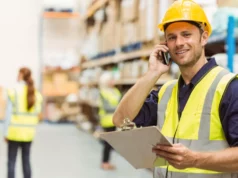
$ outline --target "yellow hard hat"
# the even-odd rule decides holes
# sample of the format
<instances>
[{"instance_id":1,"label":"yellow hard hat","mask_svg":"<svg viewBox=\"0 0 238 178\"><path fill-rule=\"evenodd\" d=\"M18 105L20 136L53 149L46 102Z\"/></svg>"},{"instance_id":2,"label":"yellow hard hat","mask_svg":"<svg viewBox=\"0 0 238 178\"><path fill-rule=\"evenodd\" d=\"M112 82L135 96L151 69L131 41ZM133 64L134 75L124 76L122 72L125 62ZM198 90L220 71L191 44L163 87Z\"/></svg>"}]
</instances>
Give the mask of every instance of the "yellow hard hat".
<instances>
[{"instance_id":1,"label":"yellow hard hat","mask_svg":"<svg viewBox=\"0 0 238 178\"><path fill-rule=\"evenodd\" d=\"M158 26L161 31L164 31L164 25L165 25L172 22L183 21L192 21L204 24L204 30L208 31L208 35L210 36L212 29L210 24L204 11L199 4L198 4L191 0L177 0L179 1L175 1L169 8L165 14L165 15L162 21Z\"/></svg>"}]
</instances>

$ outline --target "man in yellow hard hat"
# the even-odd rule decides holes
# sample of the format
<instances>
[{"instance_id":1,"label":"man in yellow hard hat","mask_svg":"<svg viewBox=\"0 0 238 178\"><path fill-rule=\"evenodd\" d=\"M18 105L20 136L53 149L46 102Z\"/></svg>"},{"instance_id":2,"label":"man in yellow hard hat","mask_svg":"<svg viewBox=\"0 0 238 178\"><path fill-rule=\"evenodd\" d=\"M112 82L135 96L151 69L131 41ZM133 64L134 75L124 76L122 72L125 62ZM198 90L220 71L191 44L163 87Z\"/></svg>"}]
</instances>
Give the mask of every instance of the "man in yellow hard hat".
<instances>
[{"instance_id":1,"label":"man in yellow hard hat","mask_svg":"<svg viewBox=\"0 0 238 178\"><path fill-rule=\"evenodd\" d=\"M125 95L121 101L114 114L113 119L115 125L120 127L125 118L129 118L139 126L145 126L158 125L162 132L170 141L173 145L172 147L160 145L157 145L151 150L158 156L156 162L154 176L161 178L182 178L187 177L202 178L238 177L238 91L238 83L237 76L217 65L214 58L206 58L204 49L212 30L211 26L202 8L192 0L183 0L174 2L167 11L162 21L159 25L159 29L164 31L166 42L156 45L149 58L149 66L148 70ZM162 53L169 52L172 61L178 65L181 73L179 80L174 80L166 82L158 91L151 91L153 87L162 74L166 73L171 66L171 62L167 65L163 63Z\"/></svg>"}]
</instances>

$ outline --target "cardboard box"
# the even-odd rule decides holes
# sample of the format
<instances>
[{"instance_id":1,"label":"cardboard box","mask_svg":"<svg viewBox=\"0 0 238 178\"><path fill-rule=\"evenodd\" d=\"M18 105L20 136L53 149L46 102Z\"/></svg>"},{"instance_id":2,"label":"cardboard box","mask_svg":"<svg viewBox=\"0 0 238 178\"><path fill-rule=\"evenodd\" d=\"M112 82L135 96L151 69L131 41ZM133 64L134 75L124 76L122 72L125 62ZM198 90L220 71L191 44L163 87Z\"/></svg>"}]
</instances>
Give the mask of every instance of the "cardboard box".
<instances>
[{"instance_id":1,"label":"cardboard box","mask_svg":"<svg viewBox=\"0 0 238 178\"><path fill-rule=\"evenodd\" d=\"M116 46L116 36L119 35L115 33L119 30L116 29L116 22L108 21L108 22L103 24L102 29L102 31L100 35L100 39L98 40L100 40L99 44L100 48L100 51L105 52L107 52L116 48L117 44Z\"/></svg>"},{"instance_id":2,"label":"cardboard box","mask_svg":"<svg viewBox=\"0 0 238 178\"><path fill-rule=\"evenodd\" d=\"M47 103L45 107L45 114L44 112L45 118L46 118L50 121L55 122L59 121L63 116L63 112L62 111L58 105L54 103Z\"/></svg>"},{"instance_id":3,"label":"cardboard box","mask_svg":"<svg viewBox=\"0 0 238 178\"><path fill-rule=\"evenodd\" d=\"M131 79L132 77L132 69L131 71L132 67L132 62L127 62L125 63L124 64L122 70L121 76L123 76L120 78L125 79L129 79L127 78Z\"/></svg>"},{"instance_id":4,"label":"cardboard box","mask_svg":"<svg viewBox=\"0 0 238 178\"><path fill-rule=\"evenodd\" d=\"M114 22L119 21L119 19L120 15L119 17L120 11L119 13L120 7L120 2L117 0L111 0L107 3L109 3L106 9L105 10L107 18L107 22Z\"/></svg>"},{"instance_id":5,"label":"cardboard box","mask_svg":"<svg viewBox=\"0 0 238 178\"><path fill-rule=\"evenodd\" d=\"M139 11L139 20L138 35L139 41L146 41L146 23L147 25L146 20L147 9L146 6L147 0L140 0Z\"/></svg>"},{"instance_id":6,"label":"cardboard box","mask_svg":"<svg viewBox=\"0 0 238 178\"><path fill-rule=\"evenodd\" d=\"M159 0L140 0L139 7L139 28L138 26L139 32L139 41L145 42L148 41L152 41L152 40L157 42L159 34L158 24L162 21L163 18L165 13L170 5L175 1L173 0L165 0L167 1ZM160 35L162 34L161 32Z\"/></svg>"},{"instance_id":7,"label":"cardboard box","mask_svg":"<svg viewBox=\"0 0 238 178\"><path fill-rule=\"evenodd\" d=\"M114 34L114 41L115 39L114 44L114 49L119 49L122 45L122 23L120 22L116 22L115 25L114 32L115 36Z\"/></svg>"},{"instance_id":8,"label":"cardboard box","mask_svg":"<svg viewBox=\"0 0 238 178\"><path fill-rule=\"evenodd\" d=\"M121 45L126 45L138 42L139 40L138 27L138 23L136 22L132 22L128 23L122 24L122 29L121 34L122 32L121 41Z\"/></svg>"},{"instance_id":9,"label":"cardboard box","mask_svg":"<svg viewBox=\"0 0 238 178\"><path fill-rule=\"evenodd\" d=\"M52 77L52 78L53 83L59 84L64 83L68 81L68 77L66 73L54 73Z\"/></svg>"},{"instance_id":10,"label":"cardboard box","mask_svg":"<svg viewBox=\"0 0 238 178\"><path fill-rule=\"evenodd\" d=\"M66 102L62 104L62 109L65 115L76 115L80 113L80 108L78 104L73 104L75 105Z\"/></svg>"},{"instance_id":11,"label":"cardboard box","mask_svg":"<svg viewBox=\"0 0 238 178\"><path fill-rule=\"evenodd\" d=\"M97 37L98 39L98 52L101 53L110 51L118 47L119 42L118 38L120 38L120 28L118 28L119 20L119 13L120 5L118 0L110 0L109 3L109 4L105 10L107 12L105 12L107 16L107 21L102 24L100 30L100 31Z\"/></svg>"},{"instance_id":12,"label":"cardboard box","mask_svg":"<svg viewBox=\"0 0 238 178\"><path fill-rule=\"evenodd\" d=\"M67 93L67 94L76 93L78 93L78 83L73 81L71 81L67 83L67 91L66 89Z\"/></svg>"},{"instance_id":13,"label":"cardboard box","mask_svg":"<svg viewBox=\"0 0 238 178\"><path fill-rule=\"evenodd\" d=\"M68 93L68 82L66 83L58 84L54 84L53 86L54 90L53 95L56 96L66 96Z\"/></svg>"},{"instance_id":14,"label":"cardboard box","mask_svg":"<svg viewBox=\"0 0 238 178\"><path fill-rule=\"evenodd\" d=\"M103 36L101 31L98 35L98 53L102 53L104 49L103 46Z\"/></svg>"},{"instance_id":15,"label":"cardboard box","mask_svg":"<svg viewBox=\"0 0 238 178\"><path fill-rule=\"evenodd\" d=\"M143 42L146 41L150 41L155 39L157 35L158 27L157 28L159 15L158 11L160 4L159 5L159 0L140 0L139 9L139 19L138 24L139 22L138 28L139 30L138 35L139 40Z\"/></svg>"},{"instance_id":16,"label":"cardboard box","mask_svg":"<svg viewBox=\"0 0 238 178\"><path fill-rule=\"evenodd\" d=\"M52 96L54 92L54 88L52 82L48 81L44 81L43 83L42 90L42 94L45 96Z\"/></svg>"},{"instance_id":17,"label":"cardboard box","mask_svg":"<svg viewBox=\"0 0 238 178\"><path fill-rule=\"evenodd\" d=\"M136 21L138 18L139 4L139 0L122 0L121 5L121 21L123 22L127 22Z\"/></svg>"},{"instance_id":18,"label":"cardboard box","mask_svg":"<svg viewBox=\"0 0 238 178\"><path fill-rule=\"evenodd\" d=\"M236 8L234 7L238 8L238 1L236 0L217 0L217 3L218 7L233 7Z\"/></svg>"},{"instance_id":19,"label":"cardboard box","mask_svg":"<svg viewBox=\"0 0 238 178\"><path fill-rule=\"evenodd\" d=\"M101 47L101 51L104 52L106 52L108 49L108 41L107 37L108 35L108 38L112 37L111 34L107 35L107 34L108 30L108 26L107 23L104 23L102 27L100 42L99 46Z\"/></svg>"}]
</instances>

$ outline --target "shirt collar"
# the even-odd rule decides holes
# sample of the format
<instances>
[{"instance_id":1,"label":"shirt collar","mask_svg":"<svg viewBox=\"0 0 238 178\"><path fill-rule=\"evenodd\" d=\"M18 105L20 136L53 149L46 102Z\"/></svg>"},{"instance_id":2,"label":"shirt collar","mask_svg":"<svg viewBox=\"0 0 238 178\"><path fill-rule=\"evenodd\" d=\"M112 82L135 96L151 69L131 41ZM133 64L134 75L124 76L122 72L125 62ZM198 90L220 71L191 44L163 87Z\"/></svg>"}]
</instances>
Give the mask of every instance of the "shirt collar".
<instances>
[{"instance_id":1,"label":"shirt collar","mask_svg":"<svg viewBox=\"0 0 238 178\"><path fill-rule=\"evenodd\" d=\"M201 78L206 75L206 73L212 69L213 68L217 66L217 64L215 60L215 58L209 58L207 59L208 61L195 75L192 79L189 85L192 86L196 85ZM179 81L179 88L183 86L184 86L185 83L182 77L183 76L180 76Z\"/></svg>"}]
</instances>

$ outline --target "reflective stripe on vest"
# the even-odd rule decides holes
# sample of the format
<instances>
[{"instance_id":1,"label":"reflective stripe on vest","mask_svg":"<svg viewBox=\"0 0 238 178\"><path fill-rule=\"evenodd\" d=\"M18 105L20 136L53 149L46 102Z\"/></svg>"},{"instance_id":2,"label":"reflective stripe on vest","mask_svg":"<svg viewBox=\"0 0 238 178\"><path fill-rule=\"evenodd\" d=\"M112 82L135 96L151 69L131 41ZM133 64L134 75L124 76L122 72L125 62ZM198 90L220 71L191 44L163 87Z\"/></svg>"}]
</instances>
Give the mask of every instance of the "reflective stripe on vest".
<instances>
[{"instance_id":1,"label":"reflective stripe on vest","mask_svg":"<svg viewBox=\"0 0 238 178\"><path fill-rule=\"evenodd\" d=\"M35 127L37 125L35 124L11 124L11 126L18 127Z\"/></svg>"},{"instance_id":2,"label":"reflective stripe on vest","mask_svg":"<svg viewBox=\"0 0 238 178\"><path fill-rule=\"evenodd\" d=\"M162 87L159 93L158 114L158 125L163 133L172 143L180 143L192 150L197 151L210 151L221 150L229 147L223 133L219 115L219 105L222 96L228 84L236 76L220 67L215 67L195 86L184 109L180 119L178 117L178 82L174 81L168 83ZM184 169L180 170L175 168L170 165L167 165L166 161L161 159L157 159L154 164L160 167L155 168L154 177L163 178L169 178L188 177L197 178L204 177L208 178L229 177L237 177L237 174L226 174L207 170L192 168ZM204 89L200 95L198 90ZM194 120L187 122L189 118ZM186 124L191 122L191 126Z\"/></svg>"}]
</instances>

